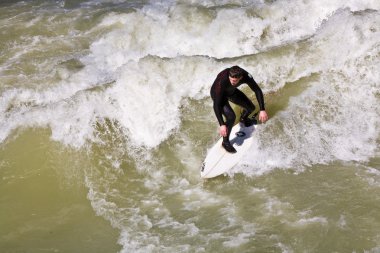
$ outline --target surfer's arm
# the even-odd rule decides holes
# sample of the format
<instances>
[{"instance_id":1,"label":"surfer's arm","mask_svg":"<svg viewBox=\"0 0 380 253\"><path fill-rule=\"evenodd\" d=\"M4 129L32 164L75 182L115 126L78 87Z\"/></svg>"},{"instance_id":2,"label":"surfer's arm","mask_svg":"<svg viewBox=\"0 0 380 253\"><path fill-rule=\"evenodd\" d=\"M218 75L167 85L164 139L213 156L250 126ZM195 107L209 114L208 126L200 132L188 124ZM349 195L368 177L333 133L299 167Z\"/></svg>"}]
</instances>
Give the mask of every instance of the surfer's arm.
<instances>
[{"instance_id":1,"label":"surfer's arm","mask_svg":"<svg viewBox=\"0 0 380 253\"><path fill-rule=\"evenodd\" d=\"M222 89L222 85L219 81L219 83L217 83L214 90L213 99L213 108L218 121L220 126L224 125L226 124L223 119L222 113L223 107L223 100L224 90Z\"/></svg>"},{"instance_id":2,"label":"surfer's arm","mask_svg":"<svg viewBox=\"0 0 380 253\"><path fill-rule=\"evenodd\" d=\"M217 101L221 99L215 99L214 102L214 106L213 104L214 111L220 126L225 125L225 123L223 119L222 112L222 108L221 101Z\"/></svg>"},{"instance_id":3,"label":"surfer's arm","mask_svg":"<svg viewBox=\"0 0 380 253\"><path fill-rule=\"evenodd\" d=\"M248 74L246 83L248 84L248 85L255 94L260 108L260 111L265 111L264 97L263 93L261 89L252 77Z\"/></svg>"},{"instance_id":4,"label":"surfer's arm","mask_svg":"<svg viewBox=\"0 0 380 253\"><path fill-rule=\"evenodd\" d=\"M255 94L260 108L259 119L260 121L264 123L265 122L268 120L268 116L265 110L264 97L263 93L261 89L249 73L247 76L247 83L252 90Z\"/></svg>"}]
</instances>

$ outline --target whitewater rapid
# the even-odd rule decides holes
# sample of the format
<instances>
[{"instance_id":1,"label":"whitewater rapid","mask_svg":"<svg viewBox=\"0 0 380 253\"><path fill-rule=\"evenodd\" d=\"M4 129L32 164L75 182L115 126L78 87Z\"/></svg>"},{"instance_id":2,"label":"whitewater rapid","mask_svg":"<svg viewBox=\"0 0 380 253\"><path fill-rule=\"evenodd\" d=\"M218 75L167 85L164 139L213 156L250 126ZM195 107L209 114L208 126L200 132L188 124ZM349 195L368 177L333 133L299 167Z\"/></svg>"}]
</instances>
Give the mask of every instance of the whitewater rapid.
<instances>
[{"instance_id":1,"label":"whitewater rapid","mask_svg":"<svg viewBox=\"0 0 380 253\"><path fill-rule=\"evenodd\" d=\"M0 138L2 142L16 129L27 127L51 127L53 139L78 148L96 139L95 124L106 119L118 122L132 145L154 148L167 139L180 125L180 108L187 99L207 98L210 85L218 71L232 64L238 64L250 71L265 93L278 91L287 84L316 73L322 78L297 100L303 100L302 106L304 110L314 101L318 92L325 92L319 98L329 108L341 117L340 121L331 122L330 129L338 134L342 128L347 129L352 121L359 123L360 112L354 114L354 110L366 111L368 121L364 122L365 126L353 124L353 128L369 128L368 136L358 141L357 149L368 146L360 153L373 155L378 120L370 115L378 114L378 108L372 108L377 99L371 87L377 88L378 73L374 70L378 63L377 59L379 31L378 2L335 1L329 4L308 2L297 2L280 1L269 4L256 1L240 3L228 7L209 1L189 4L183 2L151 3L128 13L108 13L90 30L72 32L58 37L68 43L74 34L82 36L102 29L106 31L91 42L87 54L79 57L74 54L74 59L82 65L73 71L58 64L67 61L70 55L54 57L35 67L43 69L49 63L59 68L56 72L57 79L44 84L44 77L39 77L34 82L40 85L34 88L2 86ZM53 42L59 39L37 35L33 37L33 43L9 46L9 50L15 52L2 65L2 72L16 65L30 51L39 50L46 44L46 40ZM309 137L300 139L283 132L281 138L290 140L297 151L305 143L324 141L337 144L336 139L329 138L329 134L319 132L317 128ZM309 117L291 120L308 125L296 125L293 133L306 129L311 130L323 120L325 124L330 124L322 117ZM319 158L311 159L305 157L317 151L309 150L300 164L322 162L342 157L329 147ZM285 115L292 115L297 106L295 101L287 110L274 118L271 125L276 125L278 121L286 124ZM290 151L282 144L276 153L285 153L273 163L277 166L293 164L281 163ZM347 98L339 106L335 103L344 98L341 94L334 94L334 85L343 91ZM44 19L43 15L28 23L31 27ZM271 138L267 126L263 131L268 133L257 141ZM360 107L349 100L362 100ZM274 143L267 142L261 145L272 147ZM325 159L326 153L332 153L331 159ZM278 50L275 56L267 52ZM54 22L47 27L54 30ZM354 135L359 135L358 130L352 130ZM268 153L263 160L274 155ZM57 18L62 14L58 12L53 18ZM361 159L364 155L358 155L355 159ZM360 85L361 89L354 89Z\"/></svg>"},{"instance_id":2,"label":"whitewater rapid","mask_svg":"<svg viewBox=\"0 0 380 253\"><path fill-rule=\"evenodd\" d=\"M199 168L207 150L217 137L217 124L208 92L217 73L229 66L239 65L251 73L264 92L270 120L259 126L252 148L231 174L257 177L279 170L304 170L310 166L340 162L366 163L379 155L380 103L380 73L380 2L376 0L356 1L285 1L205 1L97 1L82 1L73 7L67 1L29 3L19 1L15 7L27 10L17 14L9 7L0 19L0 28L7 36L1 39L0 68L0 144L6 145L21 131L32 128L48 128L52 140L70 148L87 151L89 163L83 170L89 199L96 214L102 216L120 231L119 243L123 246L122 252L204 252L210 242L222 240L221 246L231 250L250 241L260 231L259 224L240 216L245 202L234 195L215 193L224 190L207 191L199 181ZM274 216L296 227L317 223L326 226L330 220L307 211L299 211L288 203L272 196L268 190L246 185L243 192L254 199L262 200L262 227ZM293 252L274 235L270 240L284 252ZM212 229L206 226L210 221L210 214L219 215L218 223ZM204 246L193 249L194 240ZM253 97L249 89L243 91Z\"/></svg>"}]
</instances>

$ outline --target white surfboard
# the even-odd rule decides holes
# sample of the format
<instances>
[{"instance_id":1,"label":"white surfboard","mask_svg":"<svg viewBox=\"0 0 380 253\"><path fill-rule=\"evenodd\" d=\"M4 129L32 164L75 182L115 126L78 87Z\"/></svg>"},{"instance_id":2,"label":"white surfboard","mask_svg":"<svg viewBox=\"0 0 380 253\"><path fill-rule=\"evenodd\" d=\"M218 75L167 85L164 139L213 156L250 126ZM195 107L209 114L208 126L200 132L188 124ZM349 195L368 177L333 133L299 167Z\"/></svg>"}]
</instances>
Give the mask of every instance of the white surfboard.
<instances>
[{"instance_id":1,"label":"white surfboard","mask_svg":"<svg viewBox=\"0 0 380 253\"><path fill-rule=\"evenodd\" d=\"M253 138L253 133L257 126L258 125L253 125L249 127L245 127L243 124L239 123L234 126L231 131L230 137L230 141L233 146L237 152L235 153L229 153L222 147L222 143L223 139L221 137L218 141L208 152L205 160L203 163L201 170L201 178L212 178L223 174L227 172L240 161L242 157L252 144Z\"/></svg>"}]
</instances>

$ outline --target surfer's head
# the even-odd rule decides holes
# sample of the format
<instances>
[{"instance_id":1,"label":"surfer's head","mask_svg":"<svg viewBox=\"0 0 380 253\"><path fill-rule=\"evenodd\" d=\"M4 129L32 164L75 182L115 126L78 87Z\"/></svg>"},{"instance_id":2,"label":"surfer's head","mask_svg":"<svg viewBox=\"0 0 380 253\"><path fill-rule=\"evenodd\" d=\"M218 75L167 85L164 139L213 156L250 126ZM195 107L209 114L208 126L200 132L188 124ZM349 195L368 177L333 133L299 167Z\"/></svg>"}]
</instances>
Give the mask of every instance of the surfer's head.
<instances>
[{"instance_id":1,"label":"surfer's head","mask_svg":"<svg viewBox=\"0 0 380 253\"><path fill-rule=\"evenodd\" d=\"M242 77L243 73L243 69L242 69L238 66L232 66L229 70L229 77L235 78L239 78Z\"/></svg>"},{"instance_id":2,"label":"surfer's head","mask_svg":"<svg viewBox=\"0 0 380 253\"><path fill-rule=\"evenodd\" d=\"M232 85L236 85L241 79L243 75L243 69L242 69L238 66L232 66L229 70L229 78Z\"/></svg>"}]
</instances>

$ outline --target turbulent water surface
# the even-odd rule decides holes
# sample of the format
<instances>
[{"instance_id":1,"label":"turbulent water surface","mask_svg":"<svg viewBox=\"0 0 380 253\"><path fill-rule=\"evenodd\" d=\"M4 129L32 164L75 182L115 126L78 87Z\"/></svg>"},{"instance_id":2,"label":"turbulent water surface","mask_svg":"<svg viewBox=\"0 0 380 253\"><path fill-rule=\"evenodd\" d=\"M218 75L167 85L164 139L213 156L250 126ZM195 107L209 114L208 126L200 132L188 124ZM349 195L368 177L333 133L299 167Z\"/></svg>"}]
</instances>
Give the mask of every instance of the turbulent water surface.
<instances>
[{"instance_id":1,"label":"turbulent water surface","mask_svg":"<svg viewBox=\"0 0 380 253\"><path fill-rule=\"evenodd\" d=\"M376 0L263 0L201 1L51 0L12 1L0 1L0 252L369 252L380 252L380 2ZM200 179L199 170L206 153L218 136L218 127L208 92L219 71L237 64L251 73L264 92L269 121L259 126L251 149L228 175L205 181ZM254 94L246 87L242 89L254 100Z\"/></svg>"}]
</instances>

